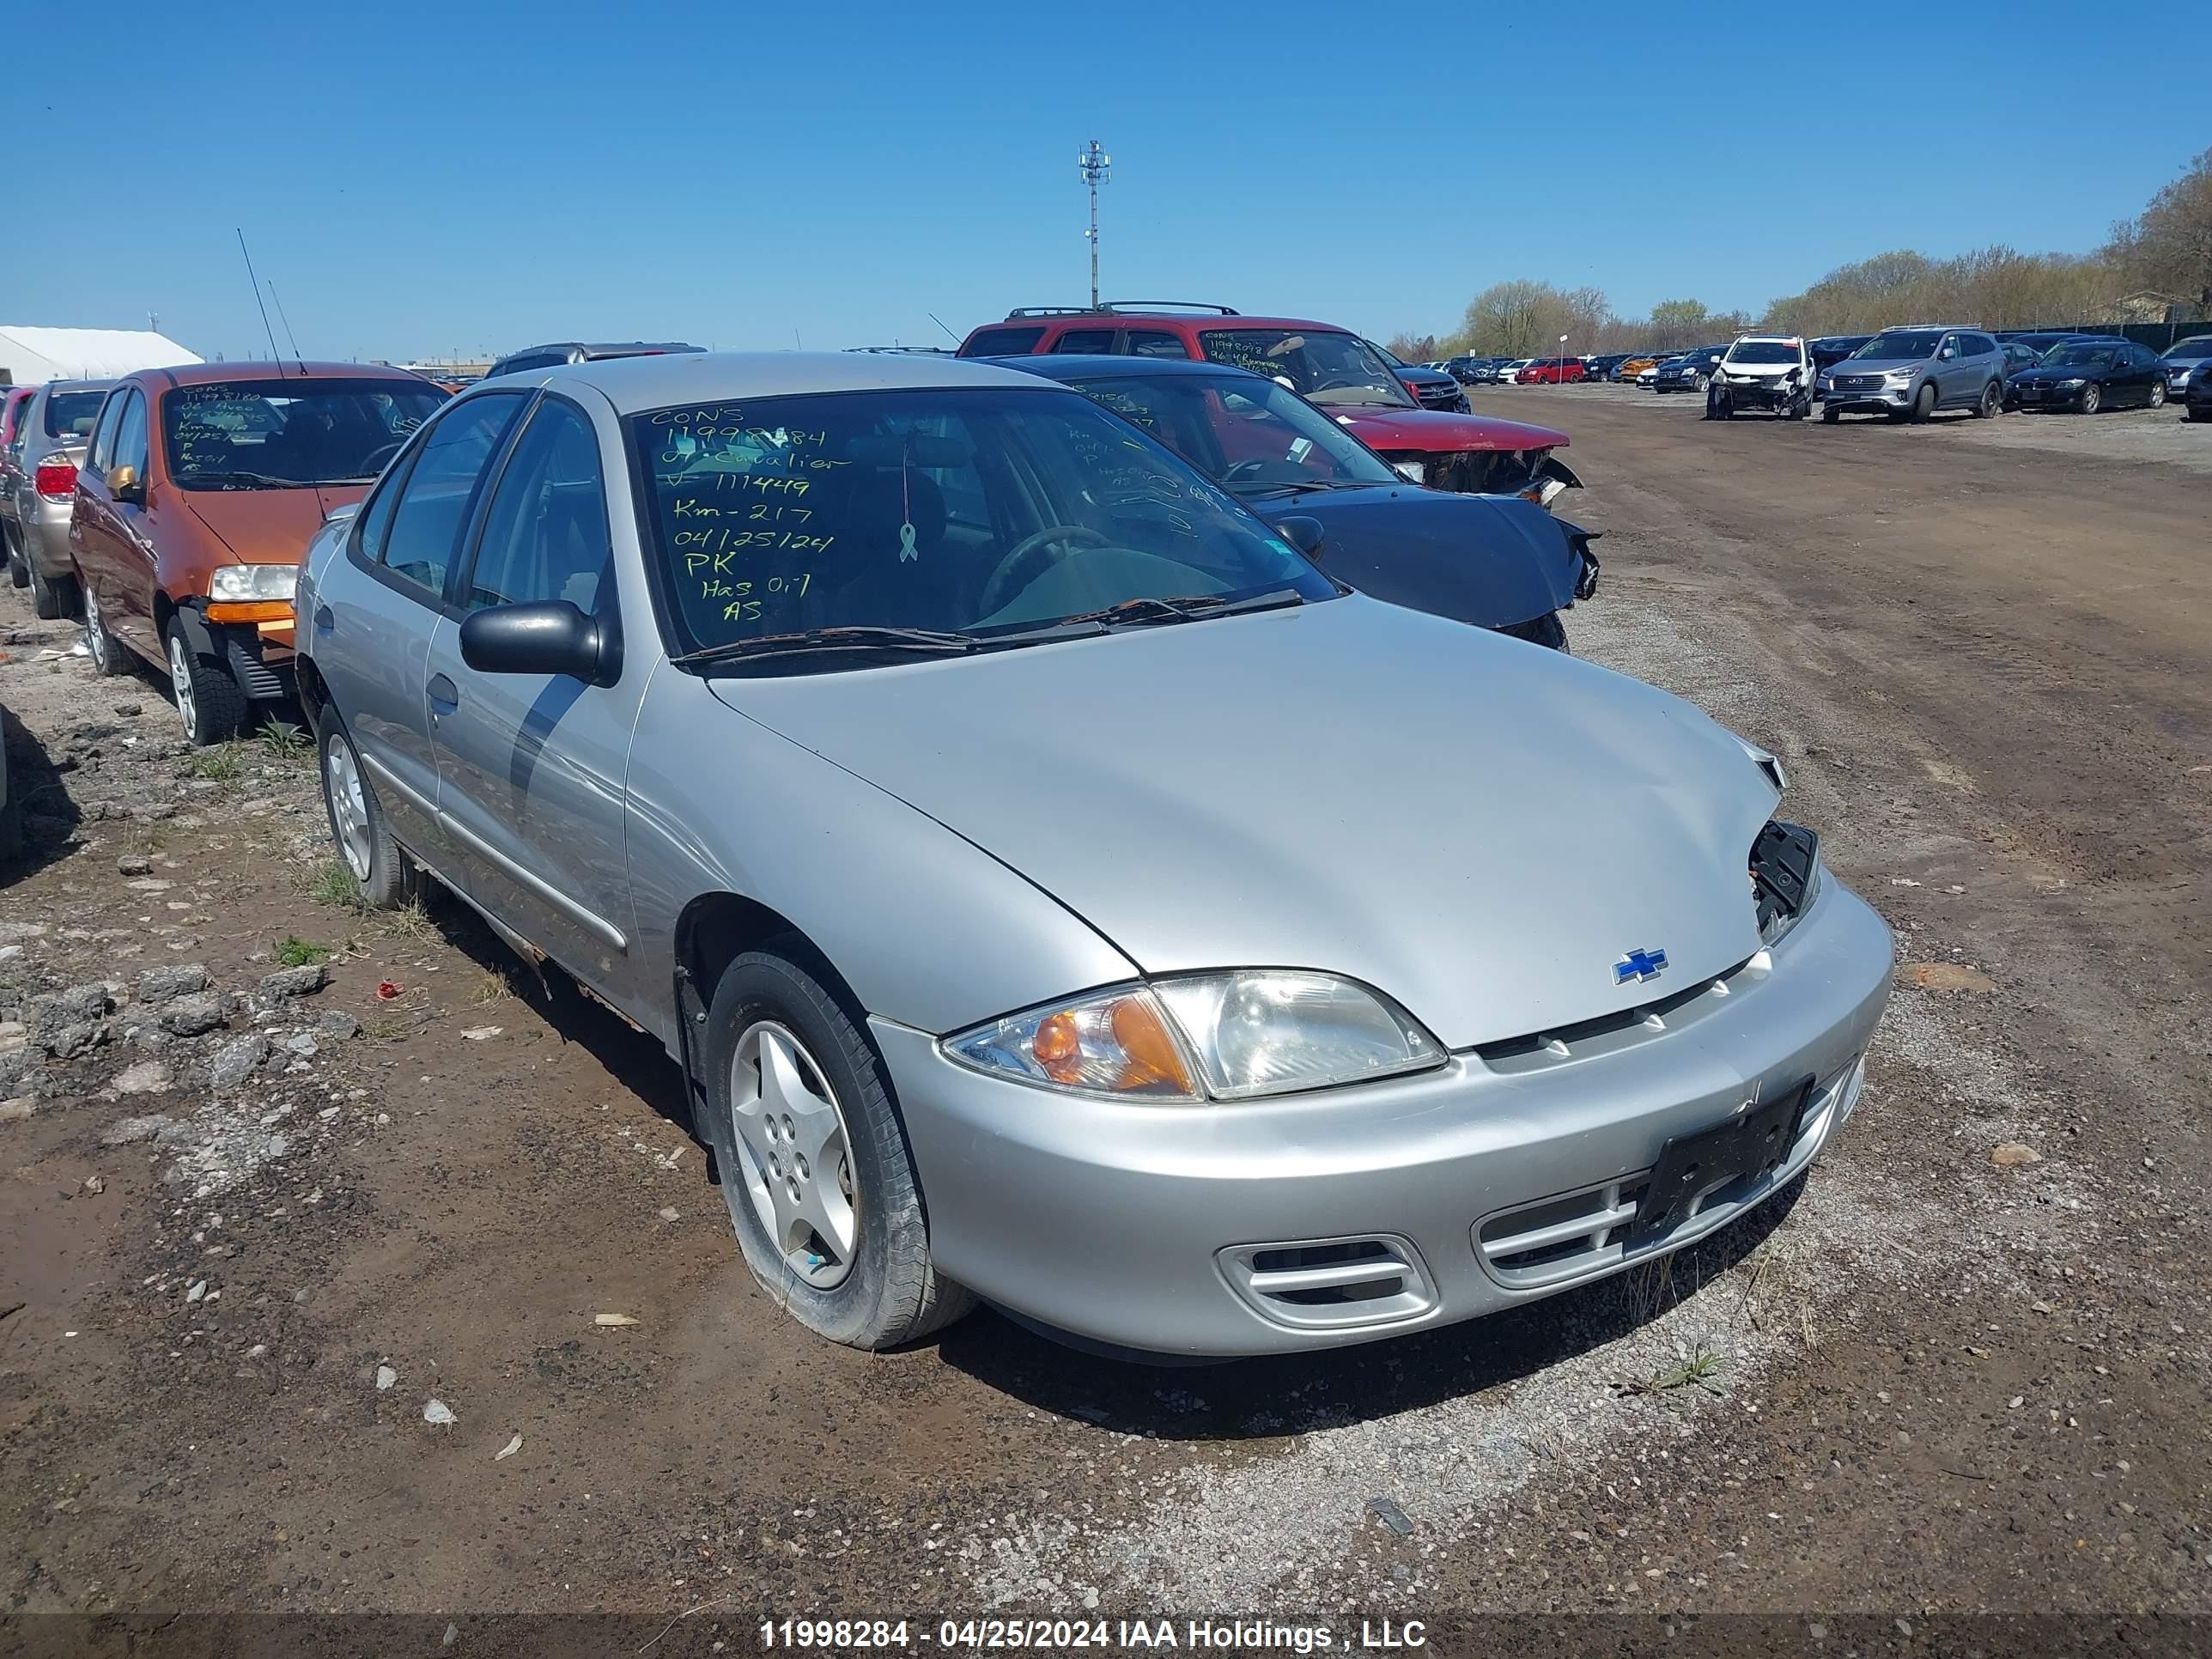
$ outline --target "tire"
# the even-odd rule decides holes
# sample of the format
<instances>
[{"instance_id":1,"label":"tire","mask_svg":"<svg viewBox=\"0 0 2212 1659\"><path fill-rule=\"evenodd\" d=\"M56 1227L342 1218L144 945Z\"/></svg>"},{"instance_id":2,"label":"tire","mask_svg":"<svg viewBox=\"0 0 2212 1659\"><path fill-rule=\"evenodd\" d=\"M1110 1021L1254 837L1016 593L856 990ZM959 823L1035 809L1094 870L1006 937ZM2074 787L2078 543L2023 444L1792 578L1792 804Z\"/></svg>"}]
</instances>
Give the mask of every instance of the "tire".
<instances>
[{"instance_id":1,"label":"tire","mask_svg":"<svg viewBox=\"0 0 2212 1659\"><path fill-rule=\"evenodd\" d=\"M193 648L180 621L172 618L165 635L173 694L186 736L192 745L204 747L229 739L240 731L248 711L248 699L225 668L210 662Z\"/></svg>"},{"instance_id":2,"label":"tire","mask_svg":"<svg viewBox=\"0 0 2212 1659\"><path fill-rule=\"evenodd\" d=\"M75 597L71 580L65 577L52 581L38 570L36 564L27 560L34 615L42 619L52 620L61 618L68 613Z\"/></svg>"},{"instance_id":3,"label":"tire","mask_svg":"<svg viewBox=\"0 0 2212 1659\"><path fill-rule=\"evenodd\" d=\"M2162 381L2154 381L2150 391L2148 407L2154 410L2162 408L2166 399L2166 387Z\"/></svg>"},{"instance_id":4,"label":"tire","mask_svg":"<svg viewBox=\"0 0 2212 1659\"><path fill-rule=\"evenodd\" d=\"M1917 393L1908 417L1913 424L1923 424L1931 420L1936 410L1937 400L1936 391L1932 382L1923 382Z\"/></svg>"},{"instance_id":5,"label":"tire","mask_svg":"<svg viewBox=\"0 0 2212 1659\"><path fill-rule=\"evenodd\" d=\"M2003 402L2002 388L1998 382L1991 381L1984 389L1983 395L1973 412L1977 418L1986 419L1995 418L2001 410Z\"/></svg>"},{"instance_id":6,"label":"tire","mask_svg":"<svg viewBox=\"0 0 2212 1659\"><path fill-rule=\"evenodd\" d=\"M2093 381L2083 388L2079 403L2079 412L2086 416L2093 416L2099 412L2101 407L2101 387Z\"/></svg>"},{"instance_id":7,"label":"tire","mask_svg":"<svg viewBox=\"0 0 2212 1659\"><path fill-rule=\"evenodd\" d=\"M1707 390L1709 384L1709 377L1702 373L1693 375L1693 389L1701 393Z\"/></svg>"},{"instance_id":8,"label":"tire","mask_svg":"<svg viewBox=\"0 0 2212 1659\"><path fill-rule=\"evenodd\" d=\"M1824 404L1821 411L1822 422L1827 424L1836 424L1840 421L1840 409Z\"/></svg>"},{"instance_id":9,"label":"tire","mask_svg":"<svg viewBox=\"0 0 2212 1659\"><path fill-rule=\"evenodd\" d=\"M27 587L30 581L29 566L21 549L19 533L0 525L0 542L4 542L8 573L14 586L18 589Z\"/></svg>"},{"instance_id":10,"label":"tire","mask_svg":"<svg viewBox=\"0 0 2212 1659\"><path fill-rule=\"evenodd\" d=\"M716 984L702 1046L707 1097L699 1129L714 1151L733 1228L748 1267L776 1304L815 1334L852 1347L875 1351L908 1343L953 1322L974 1306L973 1294L935 1273L916 1176L883 1063L852 1012L799 961L800 941L787 939L776 949L739 955Z\"/></svg>"},{"instance_id":11,"label":"tire","mask_svg":"<svg viewBox=\"0 0 2212 1659\"><path fill-rule=\"evenodd\" d=\"M86 626L86 640L95 672L102 675L117 675L125 672L130 663L128 650L105 629L104 619L95 592L89 586L81 585Z\"/></svg>"},{"instance_id":12,"label":"tire","mask_svg":"<svg viewBox=\"0 0 2212 1659\"><path fill-rule=\"evenodd\" d=\"M2212 422L2212 408L2202 408L2191 405L2186 408L2185 414L2186 419L2193 422Z\"/></svg>"},{"instance_id":13,"label":"tire","mask_svg":"<svg viewBox=\"0 0 2212 1659\"><path fill-rule=\"evenodd\" d=\"M392 836L373 787L336 712L325 706L319 729L318 763L327 820L337 855L355 881L367 906L380 910L395 909L419 896L422 878Z\"/></svg>"}]
</instances>

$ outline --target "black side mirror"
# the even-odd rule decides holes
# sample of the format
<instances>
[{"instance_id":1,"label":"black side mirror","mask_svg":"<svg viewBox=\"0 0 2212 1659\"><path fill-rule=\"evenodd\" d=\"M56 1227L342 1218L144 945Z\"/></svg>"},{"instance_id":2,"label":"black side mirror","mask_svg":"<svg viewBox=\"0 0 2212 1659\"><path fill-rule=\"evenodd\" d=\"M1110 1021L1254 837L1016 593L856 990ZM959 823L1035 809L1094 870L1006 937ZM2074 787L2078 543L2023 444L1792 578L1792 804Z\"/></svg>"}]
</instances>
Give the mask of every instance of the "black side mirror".
<instances>
[{"instance_id":1,"label":"black side mirror","mask_svg":"<svg viewBox=\"0 0 2212 1659\"><path fill-rule=\"evenodd\" d=\"M1323 550L1324 531L1321 522L1308 515L1296 515L1279 520L1274 526L1279 534L1310 561L1318 562Z\"/></svg>"},{"instance_id":2,"label":"black side mirror","mask_svg":"<svg viewBox=\"0 0 2212 1659\"><path fill-rule=\"evenodd\" d=\"M492 673L568 675L592 684L610 685L619 678L622 654L619 631L611 622L592 618L569 600L554 600L497 605L474 612L462 623L459 636L463 660L472 671Z\"/></svg>"}]
</instances>

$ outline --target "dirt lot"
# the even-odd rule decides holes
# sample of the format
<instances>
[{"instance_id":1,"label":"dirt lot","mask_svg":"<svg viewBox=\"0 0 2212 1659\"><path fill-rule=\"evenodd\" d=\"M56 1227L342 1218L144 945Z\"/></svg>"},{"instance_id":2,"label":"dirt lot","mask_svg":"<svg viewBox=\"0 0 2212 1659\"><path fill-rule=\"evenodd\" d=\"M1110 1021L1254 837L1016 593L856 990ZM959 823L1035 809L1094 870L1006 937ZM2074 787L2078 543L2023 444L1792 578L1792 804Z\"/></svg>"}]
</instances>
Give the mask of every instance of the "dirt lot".
<instances>
[{"instance_id":1,"label":"dirt lot","mask_svg":"<svg viewBox=\"0 0 2212 1659\"><path fill-rule=\"evenodd\" d=\"M1797 1647L1868 1651L1950 1629L1962 1645L2047 1644L2051 1626L1949 1623L1967 1614L2082 1614L2081 1640L2179 1641L2145 1616L2212 1607L2206 1214L2207 963L2212 961L2212 523L2196 428L2197 471L2165 457L2173 416L1940 422L1930 428L1698 422L1696 404L1607 388L1478 392L1479 405L1565 427L1589 489L1567 507L1607 532L1605 592L1570 619L1581 653L1680 691L1787 758L1794 813L1821 829L1832 865L1892 921L1905 966L1863 1109L1808 1181L1776 1206L1672 1264L1480 1324L1325 1358L1159 1371L1076 1357L986 1312L920 1350L872 1358L815 1343L751 1290L659 1051L557 983L547 990L451 909L386 921L331 901L311 765L265 744L188 755L156 679L100 679L12 595L0 597L0 696L39 846L0 903L0 1553L16 1643L121 1644L120 1624L36 1617L246 1610L425 1615L386 1650L489 1651L514 1639L496 1613L617 1613L600 1650L757 1650L763 1618L1303 1614L1333 1621L1340 1646L1364 1616L1469 1633L1481 1613L1780 1613ZM327 987L264 978L327 947Z\"/></svg>"}]
</instances>

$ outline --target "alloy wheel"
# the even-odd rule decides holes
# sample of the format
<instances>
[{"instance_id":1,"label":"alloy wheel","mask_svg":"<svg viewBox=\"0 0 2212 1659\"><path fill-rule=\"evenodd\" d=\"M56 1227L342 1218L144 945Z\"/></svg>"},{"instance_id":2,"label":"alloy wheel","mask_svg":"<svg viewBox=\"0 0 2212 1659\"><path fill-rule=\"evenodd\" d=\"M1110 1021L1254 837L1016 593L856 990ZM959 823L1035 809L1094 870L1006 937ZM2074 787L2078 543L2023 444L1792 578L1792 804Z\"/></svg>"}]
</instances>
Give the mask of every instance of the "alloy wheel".
<instances>
[{"instance_id":1,"label":"alloy wheel","mask_svg":"<svg viewBox=\"0 0 2212 1659\"><path fill-rule=\"evenodd\" d=\"M2084 388L2081 399L2081 410L2086 415L2094 415L2099 411L2101 403L2100 388L2094 383Z\"/></svg>"},{"instance_id":2,"label":"alloy wheel","mask_svg":"<svg viewBox=\"0 0 2212 1659\"><path fill-rule=\"evenodd\" d=\"M2155 409L2161 408L2166 402L2166 395L2165 385L2160 381L2154 381L2152 386L2149 396L2149 407Z\"/></svg>"},{"instance_id":3,"label":"alloy wheel","mask_svg":"<svg viewBox=\"0 0 2212 1659\"><path fill-rule=\"evenodd\" d=\"M104 665L107 659L107 642L96 591L90 583L85 583L82 589L87 643L94 662Z\"/></svg>"},{"instance_id":4,"label":"alloy wheel","mask_svg":"<svg viewBox=\"0 0 2212 1659\"><path fill-rule=\"evenodd\" d=\"M168 659L174 702L187 737L197 740L198 730L198 713L192 683L189 648L180 631L173 631L168 641Z\"/></svg>"},{"instance_id":5,"label":"alloy wheel","mask_svg":"<svg viewBox=\"0 0 2212 1659\"><path fill-rule=\"evenodd\" d=\"M335 837L344 862L356 882L366 882L370 875L371 853L368 812L359 769L349 742L340 736L329 744L325 758L324 781Z\"/></svg>"},{"instance_id":6,"label":"alloy wheel","mask_svg":"<svg viewBox=\"0 0 2212 1659\"><path fill-rule=\"evenodd\" d=\"M746 1186L757 1218L791 1271L817 1289L830 1290L843 1281L852 1268L860 1224L850 1136L841 1107L823 1072L795 1034L781 1024L762 1020L741 1035L732 1061L732 1115Z\"/></svg>"}]
</instances>

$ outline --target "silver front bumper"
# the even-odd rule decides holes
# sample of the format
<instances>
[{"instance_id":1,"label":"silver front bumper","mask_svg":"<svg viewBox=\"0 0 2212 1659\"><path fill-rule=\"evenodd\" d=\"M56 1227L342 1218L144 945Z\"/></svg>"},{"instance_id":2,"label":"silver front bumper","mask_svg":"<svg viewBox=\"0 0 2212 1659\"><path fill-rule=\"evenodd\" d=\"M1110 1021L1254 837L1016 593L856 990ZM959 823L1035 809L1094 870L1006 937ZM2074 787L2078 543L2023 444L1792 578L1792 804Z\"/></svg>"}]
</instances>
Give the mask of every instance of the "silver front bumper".
<instances>
[{"instance_id":1,"label":"silver front bumper","mask_svg":"<svg viewBox=\"0 0 2212 1659\"><path fill-rule=\"evenodd\" d=\"M1143 1107L1064 1096L977 1075L944 1059L930 1035L878 1019L871 1024L894 1078L929 1214L933 1256L947 1275L1022 1315L1101 1343L1164 1353L1231 1356L1355 1343L1480 1316L1665 1255L1743 1212L1809 1163L1856 1103L1859 1067L1887 999L1892 939L1872 909L1832 879L1802 922L1767 957L1674 1016L1672 1028L1494 1065L1469 1052L1420 1077L1231 1107ZM1756 1093L1784 1090L1811 1076L1814 1094L1785 1166L1754 1189L1729 1194L1660 1240L1632 1250L1595 1218L1655 1164L1668 1141L1723 1122ZM1529 1234L1561 1218L1588 1249L1530 1246Z\"/></svg>"}]
</instances>

